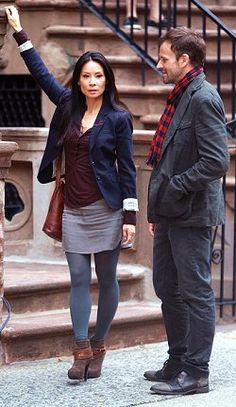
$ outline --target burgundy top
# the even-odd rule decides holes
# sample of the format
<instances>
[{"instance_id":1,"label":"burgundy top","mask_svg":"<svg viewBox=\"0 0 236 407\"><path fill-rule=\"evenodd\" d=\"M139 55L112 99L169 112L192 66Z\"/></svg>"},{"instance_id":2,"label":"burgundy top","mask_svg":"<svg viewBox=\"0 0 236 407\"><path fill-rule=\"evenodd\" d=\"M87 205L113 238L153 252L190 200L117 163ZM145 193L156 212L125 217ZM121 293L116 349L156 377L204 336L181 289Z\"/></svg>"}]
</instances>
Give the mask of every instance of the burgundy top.
<instances>
[{"instance_id":1,"label":"burgundy top","mask_svg":"<svg viewBox=\"0 0 236 407\"><path fill-rule=\"evenodd\" d=\"M72 208L76 208L88 205L98 200L103 198L96 181L95 177L89 158L89 139L90 129L83 134L75 131L72 135L68 136L64 142L64 149L66 158L65 163L66 167L65 176L66 183L65 184L65 206ZM124 219L122 223L136 225L136 211L124 211ZM29 40L27 34L23 29L19 32L15 32L13 35L19 46L28 40Z\"/></svg>"},{"instance_id":2,"label":"burgundy top","mask_svg":"<svg viewBox=\"0 0 236 407\"><path fill-rule=\"evenodd\" d=\"M103 198L96 181L95 176L89 158L89 143L90 129L83 134L75 131L64 139L65 164L65 205L70 208L74 209L92 204L98 200Z\"/></svg>"}]
</instances>

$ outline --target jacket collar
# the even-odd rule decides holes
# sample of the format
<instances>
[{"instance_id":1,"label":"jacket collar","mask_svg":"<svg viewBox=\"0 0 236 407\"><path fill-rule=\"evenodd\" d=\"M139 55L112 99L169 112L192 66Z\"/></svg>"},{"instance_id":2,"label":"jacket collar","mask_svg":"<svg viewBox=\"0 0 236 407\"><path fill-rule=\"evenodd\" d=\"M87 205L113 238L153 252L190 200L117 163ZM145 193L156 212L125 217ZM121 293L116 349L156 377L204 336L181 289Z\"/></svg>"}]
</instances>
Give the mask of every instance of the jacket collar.
<instances>
[{"instance_id":1,"label":"jacket collar","mask_svg":"<svg viewBox=\"0 0 236 407\"><path fill-rule=\"evenodd\" d=\"M90 152L93 147L94 147L96 139L102 128L105 120L108 114L112 112L113 110L112 108L106 100L105 99L98 114L93 127L92 128L90 135Z\"/></svg>"},{"instance_id":2,"label":"jacket collar","mask_svg":"<svg viewBox=\"0 0 236 407\"><path fill-rule=\"evenodd\" d=\"M178 129L179 125L182 120L188 106L191 100L193 94L200 88L201 88L203 82L206 78L205 74L201 73L190 83L186 90L183 94L178 104L175 112L167 132L163 145L160 160L166 148L174 136L177 129Z\"/></svg>"}]
</instances>

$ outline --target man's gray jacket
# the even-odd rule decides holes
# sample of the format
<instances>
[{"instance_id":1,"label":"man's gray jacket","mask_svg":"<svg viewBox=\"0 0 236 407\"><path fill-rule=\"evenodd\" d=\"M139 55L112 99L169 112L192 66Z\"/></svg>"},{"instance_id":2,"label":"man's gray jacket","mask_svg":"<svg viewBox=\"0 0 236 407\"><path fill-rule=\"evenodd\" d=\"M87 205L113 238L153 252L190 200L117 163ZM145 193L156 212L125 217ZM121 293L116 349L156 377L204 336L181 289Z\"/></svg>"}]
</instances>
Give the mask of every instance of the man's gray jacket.
<instances>
[{"instance_id":1,"label":"man's gray jacket","mask_svg":"<svg viewBox=\"0 0 236 407\"><path fill-rule=\"evenodd\" d=\"M229 164L229 157L227 145L227 136L223 103L216 89L206 81L203 72L192 81L183 95L178 105L167 132L162 148L160 160L157 166L153 169L149 183L148 198L148 222L153 223L166 222L180 226L190 226L201 227L217 225L224 223L224 201L221 178L227 171Z\"/></svg>"}]
</instances>

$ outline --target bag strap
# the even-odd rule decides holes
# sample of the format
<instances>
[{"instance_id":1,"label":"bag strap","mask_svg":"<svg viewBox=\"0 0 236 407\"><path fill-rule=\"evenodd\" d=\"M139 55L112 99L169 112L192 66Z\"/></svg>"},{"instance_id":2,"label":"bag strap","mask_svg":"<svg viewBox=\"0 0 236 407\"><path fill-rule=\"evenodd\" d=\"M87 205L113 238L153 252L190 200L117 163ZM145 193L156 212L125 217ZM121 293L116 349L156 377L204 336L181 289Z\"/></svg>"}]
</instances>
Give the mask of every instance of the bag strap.
<instances>
[{"instance_id":1,"label":"bag strap","mask_svg":"<svg viewBox=\"0 0 236 407\"><path fill-rule=\"evenodd\" d=\"M61 176L62 159L62 156L61 156L57 158L56 165L56 185L59 185Z\"/></svg>"}]
</instances>

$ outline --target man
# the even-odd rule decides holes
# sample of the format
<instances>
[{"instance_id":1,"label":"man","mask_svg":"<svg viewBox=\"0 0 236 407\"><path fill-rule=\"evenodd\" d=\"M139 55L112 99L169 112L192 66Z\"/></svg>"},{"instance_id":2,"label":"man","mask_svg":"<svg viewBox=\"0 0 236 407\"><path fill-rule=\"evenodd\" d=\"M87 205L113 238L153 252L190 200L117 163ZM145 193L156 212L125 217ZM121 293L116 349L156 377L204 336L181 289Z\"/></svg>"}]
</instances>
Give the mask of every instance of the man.
<instances>
[{"instance_id":1,"label":"man","mask_svg":"<svg viewBox=\"0 0 236 407\"><path fill-rule=\"evenodd\" d=\"M156 382L151 388L154 393L171 395L178 394L204 393L209 391L209 369L208 365L212 348L215 325L215 302L213 290L210 285L211 279L210 265L211 261L211 226L224 223L224 202L221 179L228 169L229 157L227 148L225 119L223 103L215 88L207 82L203 71L206 49L204 40L195 32L184 27L170 29L159 41L159 60L157 67L162 73L164 83L172 83L176 85L167 99L167 105L158 125L149 154L148 161L153 167L149 185L148 202L148 218L151 232L154 236L153 282L156 294L161 299L163 316L167 334L169 358L160 370L144 372L146 379Z\"/></svg>"}]
</instances>

